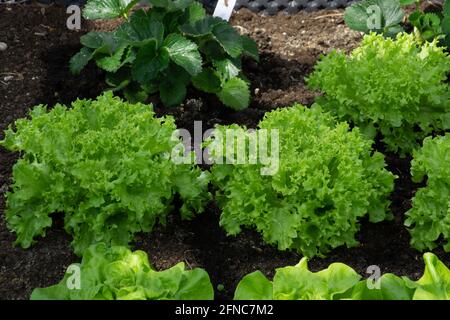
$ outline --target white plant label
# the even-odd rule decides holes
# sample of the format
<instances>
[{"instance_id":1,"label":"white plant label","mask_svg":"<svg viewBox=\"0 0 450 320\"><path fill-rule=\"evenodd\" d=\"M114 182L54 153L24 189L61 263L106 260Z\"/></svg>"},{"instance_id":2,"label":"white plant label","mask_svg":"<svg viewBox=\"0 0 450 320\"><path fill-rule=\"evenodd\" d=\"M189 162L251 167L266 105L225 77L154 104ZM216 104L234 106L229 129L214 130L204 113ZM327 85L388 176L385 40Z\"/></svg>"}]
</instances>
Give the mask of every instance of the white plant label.
<instances>
[{"instance_id":1,"label":"white plant label","mask_svg":"<svg viewBox=\"0 0 450 320\"><path fill-rule=\"evenodd\" d=\"M229 21L236 3L236 0L218 0L215 10L213 14L214 17L219 17L227 21Z\"/></svg>"}]
</instances>

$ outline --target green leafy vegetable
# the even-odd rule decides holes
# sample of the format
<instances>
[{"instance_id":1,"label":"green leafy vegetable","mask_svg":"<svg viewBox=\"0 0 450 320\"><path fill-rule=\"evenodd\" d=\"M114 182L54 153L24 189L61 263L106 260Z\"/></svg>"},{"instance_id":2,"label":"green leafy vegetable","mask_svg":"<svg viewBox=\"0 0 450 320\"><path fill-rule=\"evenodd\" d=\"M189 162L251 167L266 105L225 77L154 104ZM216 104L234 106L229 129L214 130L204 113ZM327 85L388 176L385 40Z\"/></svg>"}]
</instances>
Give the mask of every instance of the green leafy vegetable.
<instances>
[{"instance_id":1,"label":"green leafy vegetable","mask_svg":"<svg viewBox=\"0 0 450 320\"><path fill-rule=\"evenodd\" d=\"M443 39L444 45L448 48L450 48L450 0L445 0L443 11L442 24L442 28L444 35L444 41Z\"/></svg>"},{"instance_id":2,"label":"green leafy vegetable","mask_svg":"<svg viewBox=\"0 0 450 320\"><path fill-rule=\"evenodd\" d=\"M446 242L444 249L450 252L450 246L449 242L450 238L450 173L450 133L445 136L433 138L428 137L424 140L422 148L414 153L411 170L413 181L420 182L426 178L426 187L420 188L416 193L412 201L412 208L406 213L407 217L405 224L410 227L411 239L411 245L418 250L432 249L436 247L441 236Z\"/></svg>"},{"instance_id":3,"label":"green leafy vegetable","mask_svg":"<svg viewBox=\"0 0 450 320\"><path fill-rule=\"evenodd\" d=\"M409 16L409 20L415 28L416 34L419 39L425 41L431 41L437 38L443 34L441 21L441 17L437 14L433 13L425 13L417 11Z\"/></svg>"},{"instance_id":4,"label":"green leafy vegetable","mask_svg":"<svg viewBox=\"0 0 450 320\"><path fill-rule=\"evenodd\" d=\"M417 281L413 281L406 277L399 277L392 274L385 274L378 279L360 280L361 276L348 266L341 263L333 263L326 269L315 273L308 270L306 257L302 259L299 264L293 267L277 268L273 281L269 280L259 271L246 275L239 283L235 292L234 300L357 300L450 300L450 270L432 253L424 253L425 269L423 276Z\"/></svg>"},{"instance_id":5,"label":"green leafy vegetable","mask_svg":"<svg viewBox=\"0 0 450 320\"><path fill-rule=\"evenodd\" d=\"M314 71L307 80L310 87L324 92L325 96L319 100L323 107L337 115L340 119L353 122L372 138L379 132L390 151L399 152L403 155L412 152L426 136L435 130L450 129L450 84L445 82L450 71L450 56L439 47L436 40L419 46L413 35L401 34L395 39L384 39L381 35L372 34L364 37L361 46L353 51L350 56L334 51L321 59L316 66Z\"/></svg>"},{"instance_id":6,"label":"green leafy vegetable","mask_svg":"<svg viewBox=\"0 0 450 320\"><path fill-rule=\"evenodd\" d=\"M17 234L16 243L25 248L30 247L37 236L44 236L46 229L52 225L51 213L64 214L65 230L74 237L72 245L79 256L91 243L104 242L115 245L128 245L136 232L149 232L157 222L164 223L175 195L179 194L184 203L180 210L183 219L192 218L194 212L202 212L205 201L209 199L207 188L209 177L194 166L175 164L170 158L172 149L179 143L171 138L176 128L172 117L156 118L151 106L140 104L132 105L115 98L109 92L95 100L76 100L70 109L58 104L50 112L43 106L37 106L30 112L31 120L21 119L15 123L15 131L11 127L6 131L5 138L0 144L9 150L22 152L22 156L14 166L12 192L7 194L7 208L4 214L9 228Z\"/></svg>"},{"instance_id":7,"label":"green leafy vegetable","mask_svg":"<svg viewBox=\"0 0 450 320\"><path fill-rule=\"evenodd\" d=\"M110 19L120 17L127 17L129 12L134 5L138 3L138 0L91 0L86 3L83 13L83 16L87 19Z\"/></svg>"},{"instance_id":8,"label":"green leafy vegetable","mask_svg":"<svg viewBox=\"0 0 450 320\"><path fill-rule=\"evenodd\" d=\"M387 36L393 36L403 31L403 27L399 24L403 21L404 16L404 12L399 1L397 0L361 0L363 1L356 2L346 9L344 17L347 26L354 30L368 33L373 32L380 33Z\"/></svg>"},{"instance_id":9,"label":"green leafy vegetable","mask_svg":"<svg viewBox=\"0 0 450 320\"><path fill-rule=\"evenodd\" d=\"M277 269L273 281L269 281L263 274L258 271L244 277L239 283L235 293L234 300L334 300L349 290L357 284L361 277L352 268L340 263L331 264L327 269L315 273L308 270L307 259L303 258L296 266Z\"/></svg>"},{"instance_id":10,"label":"green leafy vegetable","mask_svg":"<svg viewBox=\"0 0 450 320\"><path fill-rule=\"evenodd\" d=\"M408 19L414 28L414 33L418 42L432 41L435 39L439 40L440 45L450 47L450 1L444 1L442 11L436 10L432 12L423 12L420 5L423 1L417 0L415 1L406 1L409 2L414 2L416 5L416 10L412 13L410 15Z\"/></svg>"},{"instance_id":11,"label":"green leafy vegetable","mask_svg":"<svg viewBox=\"0 0 450 320\"><path fill-rule=\"evenodd\" d=\"M366 33L375 32L383 35L387 37L394 37L398 34L404 31L402 23L405 18L405 13L402 7L415 4L416 8L408 17L409 21L414 28L414 35L418 43L430 42L437 39L441 45L450 47L450 1L444 1L442 12L425 12L421 10L422 0L363 0L355 3L346 9L344 17L346 23L349 28Z\"/></svg>"},{"instance_id":12,"label":"green leafy vegetable","mask_svg":"<svg viewBox=\"0 0 450 320\"><path fill-rule=\"evenodd\" d=\"M126 20L113 32L92 32L81 37L80 41L84 48L70 60L70 68L73 73L79 73L93 59L97 66L107 72L107 82L114 91L124 91L125 96L132 102L143 102L151 95L159 92L162 102L167 106L178 105L184 101L188 87L191 83L199 90L216 94L226 106L238 110L248 107L250 99L249 83L241 73L241 57L246 56L258 60L258 49L256 43L248 37L239 35L235 29L222 19L207 15L200 4L191 0L150 0L153 8L147 11L141 9L129 14L130 9L137 3L120 0L89 0L84 13L86 17L93 19L123 16ZM232 72L223 72L226 65L234 68Z\"/></svg>"},{"instance_id":13,"label":"green leafy vegetable","mask_svg":"<svg viewBox=\"0 0 450 320\"><path fill-rule=\"evenodd\" d=\"M425 253L424 256L425 266L425 270L423 275L413 286L415 289L413 300L450 300L450 271L433 253Z\"/></svg>"},{"instance_id":14,"label":"green leafy vegetable","mask_svg":"<svg viewBox=\"0 0 450 320\"><path fill-rule=\"evenodd\" d=\"M230 79L224 83L222 89L218 94L219 99L226 105L231 107L236 110L244 109L248 106L250 99L250 92L247 85L245 81L239 78L235 77Z\"/></svg>"},{"instance_id":15,"label":"green leafy vegetable","mask_svg":"<svg viewBox=\"0 0 450 320\"><path fill-rule=\"evenodd\" d=\"M345 298L355 300L412 300L414 290L409 287L411 281L405 278L401 278L393 274L387 273L377 280L378 283L374 283L370 280L365 280L361 281L351 290L345 295L342 296Z\"/></svg>"},{"instance_id":16,"label":"green leafy vegetable","mask_svg":"<svg viewBox=\"0 0 450 320\"><path fill-rule=\"evenodd\" d=\"M212 300L214 296L213 288L207 273L202 269L185 270L185 263L180 263L169 269L159 272L154 270L150 264L146 253L142 251L132 252L125 247L115 246L109 248L104 244L98 244L88 248L84 254L81 264L75 265L74 272L67 272L59 284L45 288L37 288L32 292L31 300Z\"/></svg>"},{"instance_id":17,"label":"green leafy vegetable","mask_svg":"<svg viewBox=\"0 0 450 320\"><path fill-rule=\"evenodd\" d=\"M379 222L390 216L387 212L389 202L387 198L393 187L394 176L385 169L384 157L379 153L372 153L371 142L365 139L358 129L350 130L347 123L337 123L331 115L322 111L318 104L309 109L299 105L289 108L281 109L267 114L255 134L237 126L217 126L217 132L223 132L208 143L212 160L216 163L212 169L212 182L217 187L216 200L223 211L219 223L231 236L241 232L241 227L253 227L260 232L267 243L277 245L280 250L293 249L309 257L326 254L330 249L343 245L352 246L358 244L354 237L359 228L358 219L368 214L372 222ZM232 148L222 146L235 144L235 148L241 148L245 154L250 155L250 140L257 136L262 136L265 129L268 137L268 159L272 158L271 164L258 161L256 165L248 161L242 164L233 162L227 154ZM226 129L234 129L241 142L226 138ZM279 146L279 155L272 153L272 146ZM278 133L279 141L273 139L271 133ZM264 148L266 144L261 144L257 148ZM263 175L264 170L270 174Z\"/></svg>"}]
</instances>

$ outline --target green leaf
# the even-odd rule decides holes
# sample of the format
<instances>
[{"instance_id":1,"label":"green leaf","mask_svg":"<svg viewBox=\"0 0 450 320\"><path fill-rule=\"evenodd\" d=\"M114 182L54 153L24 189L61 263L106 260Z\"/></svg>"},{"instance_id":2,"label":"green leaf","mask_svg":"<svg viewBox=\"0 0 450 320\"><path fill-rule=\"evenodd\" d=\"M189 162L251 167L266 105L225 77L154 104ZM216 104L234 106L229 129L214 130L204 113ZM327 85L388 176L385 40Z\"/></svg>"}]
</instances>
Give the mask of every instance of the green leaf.
<instances>
[{"instance_id":1,"label":"green leaf","mask_svg":"<svg viewBox=\"0 0 450 320\"><path fill-rule=\"evenodd\" d=\"M85 6L83 12L84 18L92 20L99 19L110 19L118 17L126 17L131 8L139 1L137 0L89 0Z\"/></svg>"},{"instance_id":2,"label":"green leaf","mask_svg":"<svg viewBox=\"0 0 450 320\"><path fill-rule=\"evenodd\" d=\"M232 78L225 83L222 88L222 91L217 94L217 95L223 104L236 110L242 110L248 107L250 100L250 93L248 85L245 81L241 79L236 77L237 78Z\"/></svg>"},{"instance_id":3,"label":"green leaf","mask_svg":"<svg viewBox=\"0 0 450 320\"><path fill-rule=\"evenodd\" d=\"M30 297L30 300L69 300L70 298L70 293L68 288L67 287L66 282L65 284L63 280L62 282L63 283L52 286L45 288L38 288L34 289Z\"/></svg>"},{"instance_id":4,"label":"green leaf","mask_svg":"<svg viewBox=\"0 0 450 320\"><path fill-rule=\"evenodd\" d=\"M80 43L86 47L93 49L96 49L102 47L107 41L108 43L111 36L111 34L107 32L90 32L80 37Z\"/></svg>"},{"instance_id":5,"label":"green leaf","mask_svg":"<svg viewBox=\"0 0 450 320\"><path fill-rule=\"evenodd\" d=\"M138 84L134 82L124 88L124 95L127 100L128 101L133 104L138 103L144 103L147 101L148 97L148 93Z\"/></svg>"},{"instance_id":6,"label":"green leaf","mask_svg":"<svg viewBox=\"0 0 450 320\"><path fill-rule=\"evenodd\" d=\"M181 25L179 28L180 31L190 36L196 37L200 37L212 34L214 27L218 25L223 23L223 20L217 17L207 16L206 18L196 21L192 23Z\"/></svg>"},{"instance_id":7,"label":"green leaf","mask_svg":"<svg viewBox=\"0 0 450 320\"><path fill-rule=\"evenodd\" d=\"M403 279L392 274L385 274L380 278L381 283L381 287L382 295L384 300L411 300L414 290L408 288Z\"/></svg>"},{"instance_id":8,"label":"green leaf","mask_svg":"<svg viewBox=\"0 0 450 320\"><path fill-rule=\"evenodd\" d=\"M96 61L97 66L106 71L111 72L116 72L122 65L122 58L124 53L127 48L127 45L123 45L117 49L112 55L101 57L103 58L97 58Z\"/></svg>"},{"instance_id":9,"label":"green leaf","mask_svg":"<svg viewBox=\"0 0 450 320\"><path fill-rule=\"evenodd\" d=\"M274 292L274 298L281 300L319 300L317 299L333 300L335 296L346 292L357 284L361 277L350 267L340 263L333 263L327 269L314 273L308 270L307 259L303 258L296 266L277 269L273 282Z\"/></svg>"},{"instance_id":10,"label":"green leaf","mask_svg":"<svg viewBox=\"0 0 450 320\"><path fill-rule=\"evenodd\" d=\"M86 47L91 49L95 49L94 55L101 55L103 54L112 56L116 51L125 45L124 43L119 41L112 33L104 32L90 32L80 38L80 42Z\"/></svg>"},{"instance_id":11,"label":"green leaf","mask_svg":"<svg viewBox=\"0 0 450 320\"><path fill-rule=\"evenodd\" d=\"M216 93L220 92L221 88L221 80L214 70L210 68L206 68L201 72L199 74L192 78L192 84L198 89L205 92L212 93Z\"/></svg>"},{"instance_id":12,"label":"green leaf","mask_svg":"<svg viewBox=\"0 0 450 320\"><path fill-rule=\"evenodd\" d=\"M399 25L394 25L396 26L388 27L384 30L384 33L385 37L392 38L394 38L399 34L405 31L403 27Z\"/></svg>"},{"instance_id":13,"label":"green leaf","mask_svg":"<svg viewBox=\"0 0 450 320\"><path fill-rule=\"evenodd\" d=\"M80 50L81 51L71 58L70 63L70 69L73 74L79 74L81 71L89 62L93 57L93 50L85 47L84 47Z\"/></svg>"},{"instance_id":14,"label":"green leaf","mask_svg":"<svg viewBox=\"0 0 450 320\"><path fill-rule=\"evenodd\" d=\"M411 24L416 27L420 26L420 20L422 16L423 13L421 11L417 10L418 11L415 11L411 14L409 15L408 19Z\"/></svg>"},{"instance_id":15,"label":"green leaf","mask_svg":"<svg viewBox=\"0 0 450 320\"><path fill-rule=\"evenodd\" d=\"M157 47L161 46L163 41L164 33L164 25L159 21L155 21L152 16L143 10L139 10L132 15L130 19L130 25L134 33L130 34L130 38L141 41L151 39L155 39L157 43Z\"/></svg>"},{"instance_id":16,"label":"green leaf","mask_svg":"<svg viewBox=\"0 0 450 320\"><path fill-rule=\"evenodd\" d=\"M206 59L221 60L230 58L230 57L225 51L221 45L214 39L210 39L205 41L200 44L200 48L199 48L202 53L202 54L206 56Z\"/></svg>"},{"instance_id":17,"label":"green leaf","mask_svg":"<svg viewBox=\"0 0 450 320\"><path fill-rule=\"evenodd\" d=\"M194 2L187 8L186 13L186 20L191 24L203 19L206 17L206 12L202 5L203 4L197 3L199 2Z\"/></svg>"},{"instance_id":18,"label":"green leaf","mask_svg":"<svg viewBox=\"0 0 450 320\"><path fill-rule=\"evenodd\" d=\"M114 34L117 40L121 42L127 43L135 47L141 47L147 44L152 41L156 41L158 47L162 45L164 33L164 28L163 24L159 21L155 21L149 16L151 15L144 12L138 11L132 17L130 21L122 24L118 27Z\"/></svg>"},{"instance_id":19,"label":"green leaf","mask_svg":"<svg viewBox=\"0 0 450 320\"><path fill-rule=\"evenodd\" d=\"M197 268L189 271L185 271L176 293L174 296L174 299L179 300L214 300L214 291L208 274L205 270Z\"/></svg>"},{"instance_id":20,"label":"green leaf","mask_svg":"<svg viewBox=\"0 0 450 320\"><path fill-rule=\"evenodd\" d=\"M425 269L423 276L416 282L418 286L413 297L414 300L450 300L450 271L437 257L437 256L431 253L424 253Z\"/></svg>"},{"instance_id":21,"label":"green leaf","mask_svg":"<svg viewBox=\"0 0 450 320\"><path fill-rule=\"evenodd\" d=\"M202 59L197 46L195 43L178 34L171 34L164 40L164 47L166 48L171 60L175 63L183 68L190 74L194 76L201 72L202 66Z\"/></svg>"},{"instance_id":22,"label":"green leaf","mask_svg":"<svg viewBox=\"0 0 450 320\"><path fill-rule=\"evenodd\" d=\"M442 28L443 32L447 34L448 37L450 34L450 15L448 16L443 18L442 23Z\"/></svg>"},{"instance_id":23,"label":"green leaf","mask_svg":"<svg viewBox=\"0 0 450 320\"><path fill-rule=\"evenodd\" d=\"M228 59L223 59L225 60L215 60L213 61L213 65L217 70L218 74L219 73L220 77L223 81L227 81L230 79L238 76L240 72L240 68L233 63L234 62Z\"/></svg>"},{"instance_id":24,"label":"green leaf","mask_svg":"<svg viewBox=\"0 0 450 320\"><path fill-rule=\"evenodd\" d=\"M267 279L260 271L257 271L247 275L239 282L234 295L234 300L273 300L273 287L272 282Z\"/></svg>"},{"instance_id":25,"label":"green leaf","mask_svg":"<svg viewBox=\"0 0 450 320\"><path fill-rule=\"evenodd\" d=\"M132 67L132 73L133 79L143 84L155 79L161 71L167 68L169 64L169 56L167 52L164 48L162 50L156 51L156 42L153 41L139 49L135 60Z\"/></svg>"},{"instance_id":26,"label":"green leaf","mask_svg":"<svg viewBox=\"0 0 450 320\"><path fill-rule=\"evenodd\" d=\"M327 283L327 291L326 295L333 299L340 294L342 294L347 291L355 285L362 277L354 270L350 267L344 264L340 263L332 263L327 269L317 272L317 276Z\"/></svg>"},{"instance_id":27,"label":"green leaf","mask_svg":"<svg viewBox=\"0 0 450 320\"><path fill-rule=\"evenodd\" d=\"M116 91L124 89L131 81L131 72L129 68L123 68L114 73L107 73L106 78L106 83L113 88L114 91Z\"/></svg>"},{"instance_id":28,"label":"green leaf","mask_svg":"<svg viewBox=\"0 0 450 320\"><path fill-rule=\"evenodd\" d=\"M243 47L243 51L244 55L246 55L250 57L256 61L259 62L259 55L258 46L254 40L247 36L242 36L241 39L242 39Z\"/></svg>"},{"instance_id":29,"label":"green leaf","mask_svg":"<svg viewBox=\"0 0 450 320\"><path fill-rule=\"evenodd\" d=\"M443 16L447 18L450 18L450 1L446 0L445 1L443 8Z\"/></svg>"},{"instance_id":30,"label":"green leaf","mask_svg":"<svg viewBox=\"0 0 450 320\"><path fill-rule=\"evenodd\" d=\"M242 54L243 48L243 42L242 38L232 26L225 22L217 25L213 28L213 34L215 38L220 44L227 53L232 57L237 57Z\"/></svg>"},{"instance_id":31,"label":"green leaf","mask_svg":"<svg viewBox=\"0 0 450 320\"><path fill-rule=\"evenodd\" d=\"M382 34L384 31L401 23L404 17L404 12L398 0L362 0L362 1L355 3L346 9L345 12L344 19L346 23L351 29L367 33L371 31L375 31Z\"/></svg>"},{"instance_id":32,"label":"green leaf","mask_svg":"<svg viewBox=\"0 0 450 320\"><path fill-rule=\"evenodd\" d=\"M396 276L388 273L383 275L378 281L378 283L368 283L372 280L364 280L357 284L351 291L350 298L354 300L412 300L412 297L414 290L410 289L402 278Z\"/></svg>"},{"instance_id":33,"label":"green leaf","mask_svg":"<svg viewBox=\"0 0 450 320\"><path fill-rule=\"evenodd\" d=\"M212 300L214 296L214 291L208 275L205 270L197 268L186 271L184 263L180 263L168 269L161 271L156 271L152 269L146 253L142 251L132 252L125 247L109 246L102 243L88 247L83 257L81 264L77 265L78 275L67 272L59 284L46 288L39 288L34 290L31 296L32 300L40 299L47 300ZM76 275L80 280L80 289L68 289L67 285Z\"/></svg>"},{"instance_id":34,"label":"green leaf","mask_svg":"<svg viewBox=\"0 0 450 320\"><path fill-rule=\"evenodd\" d=\"M189 7L194 1L192 0L148 0L148 2L157 8L163 8L170 12L179 11L181 11Z\"/></svg>"},{"instance_id":35,"label":"green leaf","mask_svg":"<svg viewBox=\"0 0 450 320\"><path fill-rule=\"evenodd\" d=\"M186 96L186 85L180 81L176 81L174 78L173 81L165 81L161 83L159 88L160 92L160 96L163 103L166 107L170 107L175 106L181 104L184 100Z\"/></svg>"}]
</instances>

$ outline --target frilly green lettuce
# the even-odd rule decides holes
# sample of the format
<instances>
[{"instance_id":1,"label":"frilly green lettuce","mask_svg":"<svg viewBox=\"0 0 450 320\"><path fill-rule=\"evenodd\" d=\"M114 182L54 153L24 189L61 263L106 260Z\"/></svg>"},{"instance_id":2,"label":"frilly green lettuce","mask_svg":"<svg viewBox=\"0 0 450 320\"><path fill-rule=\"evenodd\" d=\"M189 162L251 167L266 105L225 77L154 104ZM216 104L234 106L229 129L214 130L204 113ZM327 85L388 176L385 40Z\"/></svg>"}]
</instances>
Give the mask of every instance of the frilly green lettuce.
<instances>
[{"instance_id":1,"label":"frilly green lettuce","mask_svg":"<svg viewBox=\"0 0 450 320\"><path fill-rule=\"evenodd\" d=\"M415 248L422 251L428 249L432 249L437 246L441 238L446 241L444 248L447 252L450 251L450 164L450 134L434 138L428 137L424 140L422 148L414 152L411 170L413 181L417 182L421 182L426 179L426 186L418 189L412 201L412 207L406 214L407 218L405 222L406 226L410 227L411 239L411 245Z\"/></svg>"},{"instance_id":2,"label":"frilly green lettuce","mask_svg":"<svg viewBox=\"0 0 450 320\"><path fill-rule=\"evenodd\" d=\"M261 233L267 243L277 245L280 250L293 249L309 257L325 254L332 249L342 245L353 246L358 244L354 236L359 229L359 219L368 214L372 222L378 222L390 217L388 196L393 189L395 176L385 169L384 155L372 150L372 142L363 137L358 128L350 129L348 123L339 123L328 113L323 112L317 104L310 109L297 105L291 108L284 108L268 113L259 125L259 129L279 130L279 169L272 175L261 175L262 164L215 164L212 169L212 181L217 189L215 198L222 210L220 224L231 236L241 232L242 227L254 228ZM208 147L212 149L211 156L214 161L221 160L224 156L217 147L226 143L218 137ZM241 136L255 134L245 132L245 128L234 125L216 127L220 132L229 129L237 129Z\"/></svg>"},{"instance_id":3,"label":"frilly green lettuce","mask_svg":"<svg viewBox=\"0 0 450 320\"><path fill-rule=\"evenodd\" d=\"M157 222L164 223L175 195L179 194L183 204L180 210L183 219L192 218L195 212L201 212L210 195L207 191L208 175L193 165L176 165L170 158L173 147L179 142L172 140L172 133L177 130L172 117L156 118L151 106L140 104L129 104L113 97L111 93L106 93L95 100L78 100L72 104L72 109L58 104L50 112L43 106L37 106L30 113L31 119L20 119L6 131L5 138L0 144L11 151L21 151L21 157L13 168L13 190L7 194L7 208L4 214L9 228L17 234L16 243L25 248L31 247L37 236L44 236L46 229L52 225L52 213L64 215L64 225L67 232L73 235L73 247L80 256L86 248L93 243L104 242L114 245L127 245L137 232L149 232Z\"/></svg>"},{"instance_id":4,"label":"frilly green lettuce","mask_svg":"<svg viewBox=\"0 0 450 320\"><path fill-rule=\"evenodd\" d=\"M318 99L325 109L331 111L343 120L350 121L361 128L364 133L373 138L378 132L390 150L405 155L417 148L422 140L434 130L450 129L450 84L445 82L450 71L450 57L436 41L419 45L413 35L400 34L394 39L387 39L373 33L365 36L360 46L348 56L344 53L334 51L321 58L307 81L311 88L320 90L326 94Z\"/></svg>"}]
</instances>

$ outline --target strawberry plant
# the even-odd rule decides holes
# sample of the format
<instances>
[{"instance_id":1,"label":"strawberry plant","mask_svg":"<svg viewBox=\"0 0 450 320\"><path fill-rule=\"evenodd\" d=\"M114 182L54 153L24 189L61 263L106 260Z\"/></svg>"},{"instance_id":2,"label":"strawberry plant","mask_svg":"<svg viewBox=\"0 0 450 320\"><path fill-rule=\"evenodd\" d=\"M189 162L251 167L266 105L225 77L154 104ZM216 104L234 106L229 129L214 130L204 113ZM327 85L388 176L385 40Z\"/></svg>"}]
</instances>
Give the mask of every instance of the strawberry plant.
<instances>
[{"instance_id":1,"label":"strawberry plant","mask_svg":"<svg viewBox=\"0 0 450 320\"><path fill-rule=\"evenodd\" d=\"M412 208L406 213L407 217L405 224L410 227L411 239L411 245L418 250L432 249L436 247L441 240L445 240L444 248L446 252L450 251L450 172L450 133L445 136L433 138L429 137L424 140L423 147L419 150L414 152L411 170L413 181L418 182L426 181L426 186L418 190L413 199L412 204Z\"/></svg>"},{"instance_id":2,"label":"strawberry plant","mask_svg":"<svg viewBox=\"0 0 450 320\"><path fill-rule=\"evenodd\" d=\"M148 260L147 254L142 251L132 252L126 248L118 246L108 247L104 244L97 244L88 248L84 254L81 264L77 265L79 272L67 272L60 283L46 288L37 288L32 292L31 300L212 300L214 296L213 288L208 275L203 269L186 270L183 262L163 271L155 271Z\"/></svg>"},{"instance_id":3,"label":"strawberry plant","mask_svg":"<svg viewBox=\"0 0 450 320\"><path fill-rule=\"evenodd\" d=\"M235 292L234 300L343 300L450 300L450 271L433 253L425 253L423 257L425 264L425 270L422 277L417 281L413 281L406 277L399 277L393 274L387 273L377 280L359 280L363 278L347 265L340 263L333 263L326 269L316 272L308 271L307 259L303 258L297 266L278 268L272 281L269 280L259 271L246 275L239 283Z\"/></svg>"},{"instance_id":4,"label":"strawberry plant","mask_svg":"<svg viewBox=\"0 0 450 320\"><path fill-rule=\"evenodd\" d=\"M269 140L268 145L277 144L279 149L278 170L274 170L271 175L261 175L263 164L215 164L212 169L212 180L217 189L215 198L222 210L220 224L230 236L241 232L242 227L254 228L261 233L267 243L277 245L280 250L292 249L309 257L317 255L322 256L332 249L342 245L353 246L358 244L354 237L359 228L358 219L369 214L371 222L378 222L390 217L388 210L389 202L387 198L393 189L394 175L386 170L383 155L372 150L372 142L364 138L357 128L350 130L348 123L339 123L328 113L323 112L320 106L316 105L309 109L299 105L293 107L281 109L268 113L259 125L258 136L262 130L275 131L279 133L279 141ZM224 138L226 134L217 137L208 145L213 162L226 163L225 155L219 151L225 145L233 145L233 141ZM255 134L235 125L230 127L224 126L217 127L218 132L230 129L240 130L237 148L244 150L243 154L251 154L249 139ZM267 148L263 144L257 148Z\"/></svg>"},{"instance_id":5,"label":"strawberry plant","mask_svg":"<svg viewBox=\"0 0 450 320\"><path fill-rule=\"evenodd\" d=\"M407 5L412 4L416 4L416 10L407 18L412 25L416 36L419 41L431 41L435 39L440 39L440 43L444 46L450 47L450 1L445 1L442 12L424 12L420 10L420 5L422 1L418 0L402 0L402 4Z\"/></svg>"},{"instance_id":6,"label":"strawberry plant","mask_svg":"<svg viewBox=\"0 0 450 320\"><path fill-rule=\"evenodd\" d=\"M434 131L450 129L450 84L446 81L450 70L450 57L436 41L419 45L412 34L400 34L394 39L385 39L382 35L371 34L365 36L360 47L356 48L349 56L341 52L333 51L318 62L314 71L307 80L310 88L320 90L326 94L318 100L326 110L330 110L342 120L349 121L360 127L368 137L373 138L379 133L390 151L398 152L402 155L411 153L427 135Z\"/></svg>"},{"instance_id":7,"label":"strawberry plant","mask_svg":"<svg viewBox=\"0 0 450 320\"><path fill-rule=\"evenodd\" d=\"M445 0L442 12L424 12L420 10L421 0L363 0L355 3L346 9L344 17L346 23L349 28L366 33L375 32L383 35L387 37L394 37L405 30L402 23L405 19L405 12L402 7L415 4L416 10L408 16L408 20L414 28L414 33L418 42L422 43L426 41L430 42L437 38L443 46L450 47L450 0Z\"/></svg>"},{"instance_id":8,"label":"strawberry plant","mask_svg":"<svg viewBox=\"0 0 450 320\"><path fill-rule=\"evenodd\" d=\"M114 32L91 32L81 37L80 41L83 46L80 52L71 59L70 66L73 73L79 73L91 60L95 60L97 66L107 72L106 81L113 91L122 91L127 99L133 102L146 100L149 95L158 93L165 107L181 104L186 97L187 87L191 84L199 90L217 95L224 105L237 110L244 109L249 105L250 95L248 82L241 72L241 58L245 55L258 60L258 51L256 43L248 37L239 35L235 29L222 19L207 15L200 4L191 0L149 0L152 7L148 12L142 9L130 12L137 1L121 0L90 0L84 10L84 17L88 19L105 19L121 17L125 20Z\"/></svg>"},{"instance_id":9,"label":"strawberry plant","mask_svg":"<svg viewBox=\"0 0 450 320\"><path fill-rule=\"evenodd\" d=\"M131 105L113 97L111 93L107 93L96 100L76 100L70 109L62 105L56 105L50 112L43 106L37 106L30 113L31 119L16 120L15 129L11 127L6 131L4 140L0 144L9 150L20 152L22 156L14 166L12 192L7 193L7 205L5 216L9 228L17 234L16 243L25 248L30 247L38 236L44 236L55 215L63 215L65 230L73 236L73 248L79 256L92 243L102 242L115 245L128 245L136 232L150 232L156 223L165 223L166 217L172 206L172 201L177 194L183 202L180 212L183 219L191 219L195 212L202 212L205 202L209 197L207 190L208 176L195 166L176 164L170 160L171 151L178 142L171 139L176 127L172 117L156 118L150 106L141 104Z\"/></svg>"},{"instance_id":10,"label":"strawberry plant","mask_svg":"<svg viewBox=\"0 0 450 320\"><path fill-rule=\"evenodd\" d=\"M367 33L375 32L389 37L393 37L404 30L401 24L404 18L405 13L401 5L401 0L364 0L356 2L346 9L344 17L347 26L354 30Z\"/></svg>"}]
</instances>

